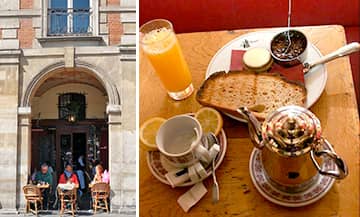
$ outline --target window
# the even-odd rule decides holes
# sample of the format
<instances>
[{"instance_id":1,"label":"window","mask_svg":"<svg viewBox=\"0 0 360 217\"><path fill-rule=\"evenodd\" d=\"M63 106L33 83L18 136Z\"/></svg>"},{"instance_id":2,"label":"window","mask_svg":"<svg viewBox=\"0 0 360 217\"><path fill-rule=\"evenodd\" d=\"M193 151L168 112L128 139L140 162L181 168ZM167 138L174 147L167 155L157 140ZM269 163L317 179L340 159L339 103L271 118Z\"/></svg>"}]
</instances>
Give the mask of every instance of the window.
<instances>
[{"instance_id":1,"label":"window","mask_svg":"<svg viewBox=\"0 0 360 217\"><path fill-rule=\"evenodd\" d=\"M59 119L68 120L69 116L74 116L76 120L77 121L86 119L86 98L84 94L76 93L67 93L63 94L60 94L59 97L59 105L58 103L59 111Z\"/></svg>"},{"instance_id":2,"label":"window","mask_svg":"<svg viewBox=\"0 0 360 217\"><path fill-rule=\"evenodd\" d=\"M63 35L87 35L92 34L92 28L90 24L91 20L91 15L90 0L49 0L48 17L48 35L52 36Z\"/></svg>"}]
</instances>

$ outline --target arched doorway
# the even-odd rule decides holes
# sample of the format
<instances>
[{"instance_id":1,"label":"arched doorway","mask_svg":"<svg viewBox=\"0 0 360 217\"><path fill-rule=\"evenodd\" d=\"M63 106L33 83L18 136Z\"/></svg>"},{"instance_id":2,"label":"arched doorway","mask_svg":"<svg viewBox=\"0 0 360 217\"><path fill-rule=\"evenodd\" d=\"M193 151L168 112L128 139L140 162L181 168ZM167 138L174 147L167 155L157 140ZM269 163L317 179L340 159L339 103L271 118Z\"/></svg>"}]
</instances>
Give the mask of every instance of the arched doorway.
<instances>
[{"instance_id":1,"label":"arched doorway","mask_svg":"<svg viewBox=\"0 0 360 217\"><path fill-rule=\"evenodd\" d=\"M31 80L27 86L21 99L19 110L19 140L22 150L28 150L27 155L21 158L22 164L27 164L26 167L21 166L21 186L25 185L29 180L29 175L44 162L49 162L55 171L55 182L63 169L64 165L67 160L76 165L80 156L85 156L86 172L86 187L91 175L91 165L95 160L99 160L105 168L110 169L109 159L108 154L110 146L111 138L109 138L113 131L111 125L118 123L112 120L120 118L120 102L119 95L115 86L111 84L110 79L107 79L104 73L87 63L81 62L76 62L76 67L70 68L65 68L63 62L52 65L44 69Z\"/></svg>"}]
</instances>

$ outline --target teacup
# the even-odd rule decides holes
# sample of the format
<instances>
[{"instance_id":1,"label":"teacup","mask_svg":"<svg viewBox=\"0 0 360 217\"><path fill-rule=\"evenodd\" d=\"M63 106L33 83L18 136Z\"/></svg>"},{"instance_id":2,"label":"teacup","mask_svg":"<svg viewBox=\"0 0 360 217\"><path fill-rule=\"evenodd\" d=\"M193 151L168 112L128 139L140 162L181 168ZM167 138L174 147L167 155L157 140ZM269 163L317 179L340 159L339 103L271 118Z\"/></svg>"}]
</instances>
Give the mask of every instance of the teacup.
<instances>
[{"instance_id":1,"label":"teacup","mask_svg":"<svg viewBox=\"0 0 360 217\"><path fill-rule=\"evenodd\" d=\"M169 119L159 127L161 128L157 131L156 140L157 147L162 154L168 159L169 163L176 167L180 168L187 167L193 164L201 159L211 159L208 150L202 145L201 140L203 133L200 123L194 118L188 115L178 115Z\"/></svg>"}]
</instances>

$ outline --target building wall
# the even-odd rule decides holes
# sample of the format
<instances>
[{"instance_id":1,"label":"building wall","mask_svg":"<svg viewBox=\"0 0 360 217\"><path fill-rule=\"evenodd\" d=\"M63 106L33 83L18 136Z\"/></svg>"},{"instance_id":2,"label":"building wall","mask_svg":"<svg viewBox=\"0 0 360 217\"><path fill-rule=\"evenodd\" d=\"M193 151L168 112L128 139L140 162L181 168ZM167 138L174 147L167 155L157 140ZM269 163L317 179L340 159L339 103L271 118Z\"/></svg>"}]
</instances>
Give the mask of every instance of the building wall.
<instances>
[{"instance_id":1,"label":"building wall","mask_svg":"<svg viewBox=\"0 0 360 217\"><path fill-rule=\"evenodd\" d=\"M106 110L109 120L109 157L112 195L111 200L111 208L113 212L130 213L134 214L136 206L136 166L135 107L136 93L135 70L136 66L135 57L135 24L136 20L135 5L136 0L92 0L94 18L93 35L85 37L48 37L46 31L47 0L0 0L0 172L0 214L24 209L24 198L22 192L22 186L26 184L29 172L31 147L30 141L31 117L39 110L36 106L44 108L45 98L56 92L55 88L38 99L33 100L30 106L22 104L26 91L37 76L57 64L62 64L66 67L76 67L81 63L86 63L92 69L108 80L119 95L121 101L114 105L107 105ZM100 107L92 112L98 116L105 109ZM47 117L52 117L54 113L46 112ZM86 88L78 86L75 88Z\"/></svg>"},{"instance_id":2,"label":"building wall","mask_svg":"<svg viewBox=\"0 0 360 217\"><path fill-rule=\"evenodd\" d=\"M47 32L47 19L46 17L47 11L46 7L49 0L0 0L0 49L36 48L43 47L47 47L51 42L51 46L58 46L60 47L64 45L64 40L59 40L53 43L54 39L48 39ZM88 38L84 37L81 41L85 44L117 45L134 45L136 40L135 38L136 20L136 0L90 0L92 5L94 22L91 24L94 30L92 36L101 37L101 42L91 42ZM76 44L80 44L78 38ZM42 39L41 42L36 39Z\"/></svg>"},{"instance_id":3,"label":"building wall","mask_svg":"<svg viewBox=\"0 0 360 217\"><path fill-rule=\"evenodd\" d=\"M17 172L16 168L18 156L17 149L17 108L18 92L17 88L18 78L18 66L10 64L8 65L0 64L0 170L2 171L0 177L0 207L10 208L16 206L16 187L14 184L17 180Z\"/></svg>"},{"instance_id":4,"label":"building wall","mask_svg":"<svg viewBox=\"0 0 360 217\"><path fill-rule=\"evenodd\" d=\"M98 89L88 85L80 84L65 84L50 89L41 96L32 98L31 107L31 113L32 119L37 119L40 112L40 119L58 119L58 99L59 93L72 93L70 92L79 93L84 93L86 98L87 107L86 108L86 119L103 119L106 114L107 97L100 91Z\"/></svg>"}]
</instances>

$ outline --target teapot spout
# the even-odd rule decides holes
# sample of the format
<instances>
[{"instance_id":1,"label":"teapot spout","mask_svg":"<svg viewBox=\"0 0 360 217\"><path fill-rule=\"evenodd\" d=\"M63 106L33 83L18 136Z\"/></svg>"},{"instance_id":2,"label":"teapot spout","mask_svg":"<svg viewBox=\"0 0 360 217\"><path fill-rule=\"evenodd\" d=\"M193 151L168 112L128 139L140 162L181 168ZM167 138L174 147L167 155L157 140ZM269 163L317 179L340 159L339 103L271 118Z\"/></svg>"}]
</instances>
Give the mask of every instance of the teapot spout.
<instances>
[{"instance_id":1,"label":"teapot spout","mask_svg":"<svg viewBox=\"0 0 360 217\"><path fill-rule=\"evenodd\" d=\"M237 109L237 112L243 116L248 122L248 125L250 137L255 147L259 148L259 149L263 148L262 138L261 131L261 124L251 112L247 107L241 107Z\"/></svg>"}]
</instances>

